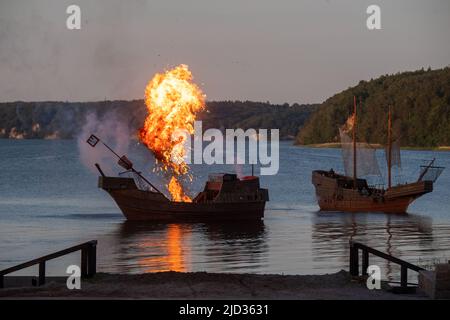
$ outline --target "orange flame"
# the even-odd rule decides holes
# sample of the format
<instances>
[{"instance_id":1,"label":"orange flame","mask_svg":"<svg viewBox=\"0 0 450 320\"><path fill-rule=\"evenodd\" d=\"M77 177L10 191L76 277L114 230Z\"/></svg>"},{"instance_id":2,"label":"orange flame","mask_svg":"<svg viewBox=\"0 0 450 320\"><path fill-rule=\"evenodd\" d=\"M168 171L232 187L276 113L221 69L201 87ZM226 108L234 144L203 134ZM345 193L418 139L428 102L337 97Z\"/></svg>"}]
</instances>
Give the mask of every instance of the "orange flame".
<instances>
[{"instance_id":1,"label":"orange flame","mask_svg":"<svg viewBox=\"0 0 450 320\"><path fill-rule=\"evenodd\" d=\"M348 133L353 129L355 122L355 114L352 114L346 121L344 125L341 128L344 132Z\"/></svg>"},{"instance_id":2,"label":"orange flame","mask_svg":"<svg viewBox=\"0 0 450 320\"><path fill-rule=\"evenodd\" d=\"M171 194L174 201L191 202L192 202L192 199L184 193L183 189L181 185L177 179L173 176L170 181L168 185L168 189Z\"/></svg>"},{"instance_id":3,"label":"orange flame","mask_svg":"<svg viewBox=\"0 0 450 320\"><path fill-rule=\"evenodd\" d=\"M192 82L192 75L187 65L181 64L173 69L169 70L164 73L157 73L147 85L145 91L145 103L149 113L139 133L140 139L154 154L158 164L163 171L171 171L173 175L167 187L174 201L192 201L185 193L182 186L176 176L188 174L189 169L183 158L186 153L184 143L188 137L176 133L185 132L192 134L194 131L194 123L197 113L205 108L205 96L197 85ZM174 140L175 135L178 137Z\"/></svg>"}]
</instances>

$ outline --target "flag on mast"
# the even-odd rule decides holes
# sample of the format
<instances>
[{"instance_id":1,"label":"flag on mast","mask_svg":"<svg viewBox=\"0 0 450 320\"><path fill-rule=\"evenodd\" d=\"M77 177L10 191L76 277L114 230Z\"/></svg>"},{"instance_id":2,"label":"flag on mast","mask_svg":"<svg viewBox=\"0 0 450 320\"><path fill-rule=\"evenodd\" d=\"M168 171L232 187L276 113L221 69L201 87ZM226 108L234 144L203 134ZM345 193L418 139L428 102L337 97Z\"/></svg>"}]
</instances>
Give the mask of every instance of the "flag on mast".
<instances>
[{"instance_id":1,"label":"flag on mast","mask_svg":"<svg viewBox=\"0 0 450 320\"><path fill-rule=\"evenodd\" d=\"M92 147L95 147L96 145L100 140L99 138L92 134L91 134L89 138L88 138L86 142Z\"/></svg>"}]
</instances>

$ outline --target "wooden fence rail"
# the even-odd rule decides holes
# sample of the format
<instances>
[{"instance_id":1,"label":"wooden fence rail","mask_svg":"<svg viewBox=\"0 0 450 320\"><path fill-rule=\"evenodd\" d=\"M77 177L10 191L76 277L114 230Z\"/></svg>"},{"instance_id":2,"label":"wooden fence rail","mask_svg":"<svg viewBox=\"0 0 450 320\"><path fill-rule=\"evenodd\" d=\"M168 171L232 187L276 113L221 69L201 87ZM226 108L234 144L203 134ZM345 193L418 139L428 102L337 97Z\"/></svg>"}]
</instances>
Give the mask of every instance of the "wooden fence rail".
<instances>
[{"instance_id":1,"label":"wooden fence rail","mask_svg":"<svg viewBox=\"0 0 450 320\"><path fill-rule=\"evenodd\" d=\"M401 288L406 290L408 286L407 277L408 279L408 269L418 272L425 269L395 257L372 248L360 243L356 242L350 241L350 259L349 264L350 274L353 276L359 276L359 250L363 251L362 252L362 275L367 275L367 269L369 265L369 253L400 265L401 268L400 281Z\"/></svg>"},{"instance_id":2,"label":"wooden fence rail","mask_svg":"<svg viewBox=\"0 0 450 320\"><path fill-rule=\"evenodd\" d=\"M47 261L66 255L77 251L81 251L81 277L86 278L94 276L96 273L96 252L97 240L92 240L87 242L44 256L32 260L6 269L0 271L0 288L4 288L4 275L26 268L30 267L34 265L39 265L38 286L45 284L46 264Z\"/></svg>"}]
</instances>

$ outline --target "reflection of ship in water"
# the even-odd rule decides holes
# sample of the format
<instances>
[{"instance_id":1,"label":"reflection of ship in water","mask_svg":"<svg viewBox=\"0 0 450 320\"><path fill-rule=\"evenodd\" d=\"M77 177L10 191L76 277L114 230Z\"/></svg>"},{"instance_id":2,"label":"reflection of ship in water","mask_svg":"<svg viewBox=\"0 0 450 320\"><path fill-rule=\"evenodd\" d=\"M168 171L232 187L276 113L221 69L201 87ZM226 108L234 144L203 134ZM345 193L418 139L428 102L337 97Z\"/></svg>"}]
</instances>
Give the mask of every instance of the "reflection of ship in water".
<instances>
[{"instance_id":1,"label":"reflection of ship in water","mask_svg":"<svg viewBox=\"0 0 450 320\"><path fill-rule=\"evenodd\" d=\"M325 260L336 259L335 265L339 265L341 269L348 270L349 244L350 240L358 241L379 250L413 263L423 254L433 252L433 238L432 218L413 215L374 214L364 215L349 213L319 213L314 217L312 233L313 253L313 261L318 262ZM389 281L398 280L399 273L398 266L388 261L373 257L370 262L380 266L383 274Z\"/></svg>"},{"instance_id":2,"label":"reflection of ship in water","mask_svg":"<svg viewBox=\"0 0 450 320\"><path fill-rule=\"evenodd\" d=\"M184 224L158 224L127 221L121 224L116 236L116 250L115 254L117 261L116 266L123 269L117 271L126 273L135 272L141 273L146 272L175 271L181 272L206 270L212 272L232 271L240 266L258 265L262 263L263 254L268 250L265 240L264 221L248 224L205 224L201 223L195 224L188 223Z\"/></svg>"},{"instance_id":3,"label":"reflection of ship in water","mask_svg":"<svg viewBox=\"0 0 450 320\"><path fill-rule=\"evenodd\" d=\"M202 224L201 229L205 231L205 233L210 240L250 240L253 244L261 242L264 234L264 221L255 221L255 222L235 224L225 223L214 223Z\"/></svg>"},{"instance_id":4,"label":"reflection of ship in water","mask_svg":"<svg viewBox=\"0 0 450 320\"><path fill-rule=\"evenodd\" d=\"M203 224L201 229L208 239L208 246L204 258L209 266L218 271L236 272L245 269L255 272L259 269L264 262L264 258L267 257L268 247L266 240L265 226L263 221L258 221L255 223L231 224L227 223L223 224Z\"/></svg>"}]
</instances>

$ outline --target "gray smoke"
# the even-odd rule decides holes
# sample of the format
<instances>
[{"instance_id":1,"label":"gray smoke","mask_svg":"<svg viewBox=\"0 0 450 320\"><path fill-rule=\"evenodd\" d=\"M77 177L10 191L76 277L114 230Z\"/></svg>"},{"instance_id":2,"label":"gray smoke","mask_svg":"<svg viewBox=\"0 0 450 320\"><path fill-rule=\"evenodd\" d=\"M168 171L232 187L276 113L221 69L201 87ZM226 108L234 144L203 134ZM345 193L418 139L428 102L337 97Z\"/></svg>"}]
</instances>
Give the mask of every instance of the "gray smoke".
<instances>
[{"instance_id":1,"label":"gray smoke","mask_svg":"<svg viewBox=\"0 0 450 320\"><path fill-rule=\"evenodd\" d=\"M117 159L100 141L93 149L86 141L92 133L108 145L117 153L121 156L127 154L129 149L132 138L132 130L125 122L120 119L113 110L99 117L96 113L91 112L86 115L85 123L82 128L80 133L77 138L79 152L82 163L96 174L95 163L100 164L105 173L110 174L121 170L117 165Z\"/></svg>"}]
</instances>

